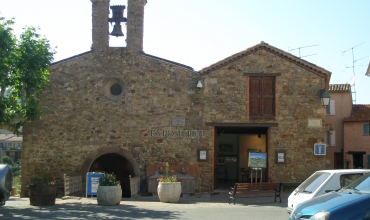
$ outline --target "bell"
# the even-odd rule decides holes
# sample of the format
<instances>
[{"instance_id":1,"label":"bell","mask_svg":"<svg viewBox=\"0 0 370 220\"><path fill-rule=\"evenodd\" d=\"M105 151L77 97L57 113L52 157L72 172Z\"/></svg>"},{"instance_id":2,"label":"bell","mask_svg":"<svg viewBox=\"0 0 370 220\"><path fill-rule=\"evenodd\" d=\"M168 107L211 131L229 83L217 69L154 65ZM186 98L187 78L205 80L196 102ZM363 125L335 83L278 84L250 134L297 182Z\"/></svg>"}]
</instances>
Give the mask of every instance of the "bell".
<instances>
[{"instance_id":1,"label":"bell","mask_svg":"<svg viewBox=\"0 0 370 220\"><path fill-rule=\"evenodd\" d=\"M117 5L115 6L110 6L110 7L112 10L113 15L112 18L108 18L108 22L113 23L111 22L115 22L115 24L111 33L110 34L110 35L118 37L120 36L124 36L123 32L122 31L120 23L122 22L126 22L127 20L127 18L123 17L123 14L125 7L124 5Z\"/></svg>"},{"instance_id":2,"label":"bell","mask_svg":"<svg viewBox=\"0 0 370 220\"><path fill-rule=\"evenodd\" d=\"M123 15L125 7L124 5L117 5L113 6L110 6L110 8L112 11L112 18L108 18L108 21L111 22L115 22L117 23L122 22L126 22L127 20L127 18L123 17Z\"/></svg>"},{"instance_id":3,"label":"bell","mask_svg":"<svg viewBox=\"0 0 370 220\"><path fill-rule=\"evenodd\" d=\"M123 31L122 33L121 25L118 23L116 23L113 28L112 33L111 31L110 35L118 37L120 36L124 36Z\"/></svg>"}]
</instances>

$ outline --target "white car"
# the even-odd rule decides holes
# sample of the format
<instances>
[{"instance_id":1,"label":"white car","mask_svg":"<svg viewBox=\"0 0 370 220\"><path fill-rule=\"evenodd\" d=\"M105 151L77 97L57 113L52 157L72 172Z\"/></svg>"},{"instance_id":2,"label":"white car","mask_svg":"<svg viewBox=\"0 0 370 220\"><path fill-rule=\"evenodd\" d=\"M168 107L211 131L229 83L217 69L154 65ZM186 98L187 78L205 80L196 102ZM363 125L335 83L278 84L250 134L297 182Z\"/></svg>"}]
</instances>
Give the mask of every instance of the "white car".
<instances>
[{"instance_id":1,"label":"white car","mask_svg":"<svg viewBox=\"0 0 370 220\"><path fill-rule=\"evenodd\" d=\"M308 178L302 183L292 192L288 198L288 205L287 210L289 214L292 212L297 205L306 201L324 194L328 192L338 190L352 182L364 174L370 172L370 169L338 169L334 170L323 170L317 171Z\"/></svg>"}]
</instances>

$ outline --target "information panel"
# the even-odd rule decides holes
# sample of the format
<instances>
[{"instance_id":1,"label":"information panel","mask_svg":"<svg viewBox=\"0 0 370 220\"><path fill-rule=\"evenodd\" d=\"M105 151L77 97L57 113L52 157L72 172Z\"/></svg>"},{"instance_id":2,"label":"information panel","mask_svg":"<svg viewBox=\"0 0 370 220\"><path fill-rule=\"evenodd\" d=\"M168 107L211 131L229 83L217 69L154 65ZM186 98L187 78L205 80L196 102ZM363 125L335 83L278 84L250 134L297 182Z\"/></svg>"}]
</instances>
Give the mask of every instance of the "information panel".
<instances>
[{"instance_id":1,"label":"information panel","mask_svg":"<svg viewBox=\"0 0 370 220\"><path fill-rule=\"evenodd\" d=\"M99 183L99 179L104 176L104 173L94 172L89 172L88 174L87 172L86 185L87 183L86 190L86 198L89 195L97 195L97 191Z\"/></svg>"}]
</instances>

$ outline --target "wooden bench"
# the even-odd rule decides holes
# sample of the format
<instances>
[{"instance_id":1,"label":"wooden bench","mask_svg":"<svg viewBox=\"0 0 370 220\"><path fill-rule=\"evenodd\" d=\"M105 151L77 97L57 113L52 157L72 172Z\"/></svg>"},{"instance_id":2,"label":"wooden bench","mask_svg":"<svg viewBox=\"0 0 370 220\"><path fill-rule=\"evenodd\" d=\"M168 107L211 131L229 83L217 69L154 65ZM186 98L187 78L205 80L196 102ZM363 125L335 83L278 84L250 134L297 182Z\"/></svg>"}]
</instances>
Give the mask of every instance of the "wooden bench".
<instances>
[{"instance_id":1,"label":"wooden bench","mask_svg":"<svg viewBox=\"0 0 370 220\"><path fill-rule=\"evenodd\" d=\"M280 204L281 203L281 199L280 195L281 193L282 183L280 182L263 182L259 183L235 183L234 187L230 187L229 194L229 205L232 199L235 205L235 199L236 195L247 194L261 194L273 192L275 197L274 201L276 202L276 200L277 196L280 200Z\"/></svg>"}]
</instances>

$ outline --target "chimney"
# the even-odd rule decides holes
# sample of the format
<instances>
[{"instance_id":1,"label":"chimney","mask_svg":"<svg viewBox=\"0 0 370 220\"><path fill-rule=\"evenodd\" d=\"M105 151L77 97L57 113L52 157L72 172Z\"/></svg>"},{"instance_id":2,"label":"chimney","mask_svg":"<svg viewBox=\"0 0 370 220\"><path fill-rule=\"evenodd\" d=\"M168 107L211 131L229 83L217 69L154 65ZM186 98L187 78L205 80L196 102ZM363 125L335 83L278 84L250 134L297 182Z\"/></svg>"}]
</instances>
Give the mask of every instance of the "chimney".
<instances>
[{"instance_id":1,"label":"chimney","mask_svg":"<svg viewBox=\"0 0 370 220\"><path fill-rule=\"evenodd\" d=\"M90 48L94 51L98 51L107 50L109 46L109 27L108 25L109 7L110 0L91 0L92 4L92 48Z\"/></svg>"},{"instance_id":2,"label":"chimney","mask_svg":"<svg viewBox=\"0 0 370 220\"><path fill-rule=\"evenodd\" d=\"M147 2L146 0L128 0L127 17L127 36L126 40L127 44L127 48L132 50L141 51L143 50L143 35L144 13L144 7Z\"/></svg>"}]
</instances>

